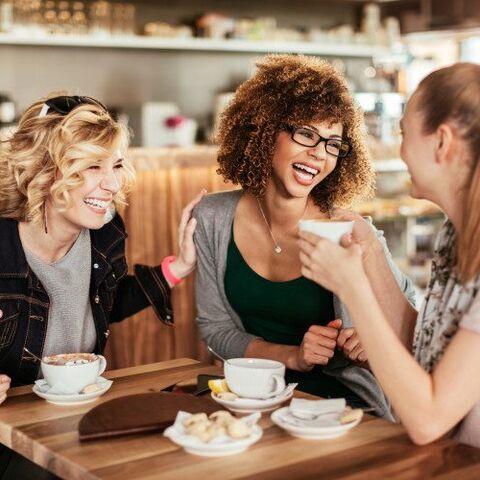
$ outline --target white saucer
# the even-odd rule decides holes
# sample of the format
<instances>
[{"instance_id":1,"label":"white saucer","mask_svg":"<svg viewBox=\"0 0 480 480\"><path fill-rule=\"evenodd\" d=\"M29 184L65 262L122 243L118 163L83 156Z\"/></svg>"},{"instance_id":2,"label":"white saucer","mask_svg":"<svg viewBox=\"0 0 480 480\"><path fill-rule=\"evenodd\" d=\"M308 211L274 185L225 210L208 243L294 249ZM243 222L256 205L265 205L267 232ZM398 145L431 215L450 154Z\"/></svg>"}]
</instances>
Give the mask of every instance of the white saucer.
<instances>
[{"instance_id":1,"label":"white saucer","mask_svg":"<svg viewBox=\"0 0 480 480\"><path fill-rule=\"evenodd\" d=\"M92 393L68 394L51 394L41 391L41 388L36 384L33 385L32 391L38 396L44 399L48 402L55 405L69 406L72 405L80 405L92 402L109 390L113 382L105 379L103 377L99 377L100 389Z\"/></svg>"},{"instance_id":2,"label":"white saucer","mask_svg":"<svg viewBox=\"0 0 480 480\"><path fill-rule=\"evenodd\" d=\"M343 435L348 431L360 423L361 418L351 422L341 425L318 427L311 427L295 426L284 421L282 417L289 409L291 407L282 407L271 414L271 419L276 425L285 430L292 435L300 438L316 440L337 438Z\"/></svg>"},{"instance_id":3,"label":"white saucer","mask_svg":"<svg viewBox=\"0 0 480 480\"><path fill-rule=\"evenodd\" d=\"M177 444L183 447L186 452L197 455L211 457L233 455L241 452L245 450L251 445L258 441L262 437L263 432L260 426L254 424L252 433L247 437L242 439L226 441L223 443L213 443L215 442L206 443L201 441L196 437L189 435L182 435L173 424L164 431L164 435Z\"/></svg>"},{"instance_id":4,"label":"white saucer","mask_svg":"<svg viewBox=\"0 0 480 480\"><path fill-rule=\"evenodd\" d=\"M233 400L227 400L220 398L212 392L211 395L212 399L232 412L241 413L268 412L276 409L280 405L291 398L293 395L293 389L283 392L282 393L272 398L266 399L254 399L239 397Z\"/></svg>"}]
</instances>

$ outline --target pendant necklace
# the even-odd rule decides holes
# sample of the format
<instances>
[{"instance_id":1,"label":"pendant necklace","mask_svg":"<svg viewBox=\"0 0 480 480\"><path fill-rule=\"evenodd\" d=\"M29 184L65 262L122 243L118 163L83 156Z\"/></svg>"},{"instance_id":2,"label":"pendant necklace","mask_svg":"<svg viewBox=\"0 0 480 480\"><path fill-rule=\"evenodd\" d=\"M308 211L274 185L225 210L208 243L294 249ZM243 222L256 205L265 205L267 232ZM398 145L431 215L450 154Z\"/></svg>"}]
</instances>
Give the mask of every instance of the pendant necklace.
<instances>
[{"instance_id":1,"label":"pendant necklace","mask_svg":"<svg viewBox=\"0 0 480 480\"><path fill-rule=\"evenodd\" d=\"M269 223L266 217L260 202L259 198L257 198L257 202L261 213L265 223L268 229L274 245L274 250L275 254L279 254L283 252L281 247L276 240ZM300 219L305 215L308 205L308 199L303 213Z\"/></svg>"}]
</instances>

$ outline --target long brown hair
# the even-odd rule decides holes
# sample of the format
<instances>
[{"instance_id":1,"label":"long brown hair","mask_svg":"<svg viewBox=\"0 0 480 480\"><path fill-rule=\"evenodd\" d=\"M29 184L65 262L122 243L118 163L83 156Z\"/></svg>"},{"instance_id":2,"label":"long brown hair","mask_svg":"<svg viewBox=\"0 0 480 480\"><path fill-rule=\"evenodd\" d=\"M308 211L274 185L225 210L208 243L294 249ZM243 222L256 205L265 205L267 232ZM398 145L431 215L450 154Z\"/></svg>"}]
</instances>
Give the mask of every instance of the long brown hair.
<instances>
[{"instance_id":1,"label":"long brown hair","mask_svg":"<svg viewBox=\"0 0 480 480\"><path fill-rule=\"evenodd\" d=\"M470 174L465 186L466 192L463 208L462 225L458 233L457 252L457 267L461 280L465 282L480 274L480 249L478 243L478 238L480 234L480 65L468 63L459 63L440 69L432 73L422 80L418 88L418 106L423 115L423 121L424 133L431 134L443 123L451 123L465 143L468 150L470 165Z\"/></svg>"}]
</instances>

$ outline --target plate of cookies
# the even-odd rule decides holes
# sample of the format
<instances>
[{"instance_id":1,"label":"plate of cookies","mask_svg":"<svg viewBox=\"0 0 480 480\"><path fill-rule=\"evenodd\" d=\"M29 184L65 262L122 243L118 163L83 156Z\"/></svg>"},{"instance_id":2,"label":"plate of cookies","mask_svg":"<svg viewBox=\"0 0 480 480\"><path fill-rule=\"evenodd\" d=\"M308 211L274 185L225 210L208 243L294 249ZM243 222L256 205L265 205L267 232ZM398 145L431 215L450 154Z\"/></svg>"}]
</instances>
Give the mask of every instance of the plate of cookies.
<instances>
[{"instance_id":1,"label":"plate of cookies","mask_svg":"<svg viewBox=\"0 0 480 480\"><path fill-rule=\"evenodd\" d=\"M255 443L262 437L263 431L257 423L261 416L260 412L241 418L236 418L229 412L225 410L219 410L208 415L204 413L193 414L182 411L178 411L174 424L167 428L163 434L175 443L183 447L186 452L202 456L225 456L242 452Z\"/></svg>"},{"instance_id":2,"label":"plate of cookies","mask_svg":"<svg viewBox=\"0 0 480 480\"><path fill-rule=\"evenodd\" d=\"M353 409L346 405L345 399L314 400L298 399L294 399L289 406L281 408L273 412L270 419L278 426L292 435L300 438L316 440L323 439L330 439L340 437L359 424L363 416L363 409Z\"/></svg>"}]
</instances>

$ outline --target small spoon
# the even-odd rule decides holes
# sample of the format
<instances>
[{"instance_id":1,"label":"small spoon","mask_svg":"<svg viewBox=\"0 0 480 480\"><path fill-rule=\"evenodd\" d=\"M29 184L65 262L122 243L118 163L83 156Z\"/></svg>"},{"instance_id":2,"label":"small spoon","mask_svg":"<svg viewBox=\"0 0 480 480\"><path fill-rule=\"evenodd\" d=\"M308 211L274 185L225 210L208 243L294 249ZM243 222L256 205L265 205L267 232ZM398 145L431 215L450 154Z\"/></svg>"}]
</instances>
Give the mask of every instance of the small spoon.
<instances>
[{"instance_id":1,"label":"small spoon","mask_svg":"<svg viewBox=\"0 0 480 480\"><path fill-rule=\"evenodd\" d=\"M224 362L226 362L226 359L225 359L216 352L208 345L207 346L207 350L213 355L219 359Z\"/></svg>"},{"instance_id":2,"label":"small spoon","mask_svg":"<svg viewBox=\"0 0 480 480\"><path fill-rule=\"evenodd\" d=\"M42 359L28 350L25 346L24 348L25 353L26 352L40 362L42 362Z\"/></svg>"}]
</instances>

